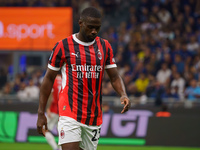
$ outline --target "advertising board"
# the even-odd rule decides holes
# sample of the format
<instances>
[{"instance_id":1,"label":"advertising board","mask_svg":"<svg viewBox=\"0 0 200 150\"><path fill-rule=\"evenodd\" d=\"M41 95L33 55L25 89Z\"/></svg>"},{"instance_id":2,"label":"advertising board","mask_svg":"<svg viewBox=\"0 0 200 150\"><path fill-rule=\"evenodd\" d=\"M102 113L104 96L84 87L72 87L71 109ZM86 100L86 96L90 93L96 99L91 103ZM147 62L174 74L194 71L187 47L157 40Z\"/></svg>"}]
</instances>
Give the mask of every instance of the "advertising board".
<instances>
[{"instance_id":1,"label":"advertising board","mask_svg":"<svg viewBox=\"0 0 200 150\"><path fill-rule=\"evenodd\" d=\"M24 8L2 7L0 10L0 50L51 50L56 42L72 34L72 26L73 22L72 17L72 8L68 7L50 8L33 8L27 7L29 8Z\"/></svg>"}]
</instances>

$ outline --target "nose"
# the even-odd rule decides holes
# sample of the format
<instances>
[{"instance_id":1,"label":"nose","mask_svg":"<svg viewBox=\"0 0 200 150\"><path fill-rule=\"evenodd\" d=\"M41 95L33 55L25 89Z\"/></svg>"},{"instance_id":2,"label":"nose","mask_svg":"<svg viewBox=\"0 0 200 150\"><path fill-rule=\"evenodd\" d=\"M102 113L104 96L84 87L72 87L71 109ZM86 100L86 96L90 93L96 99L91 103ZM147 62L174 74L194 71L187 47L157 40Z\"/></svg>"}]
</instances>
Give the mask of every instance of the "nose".
<instances>
[{"instance_id":1,"label":"nose","mask_svg":"<svg viewBox=\"0 0 200 150\"><path fill-rule=\"evenodd\" d=\"M93 28L91 33L92 35L96 35L97 34L97 30L94 28Z\"/></svg>"}]
</instances>

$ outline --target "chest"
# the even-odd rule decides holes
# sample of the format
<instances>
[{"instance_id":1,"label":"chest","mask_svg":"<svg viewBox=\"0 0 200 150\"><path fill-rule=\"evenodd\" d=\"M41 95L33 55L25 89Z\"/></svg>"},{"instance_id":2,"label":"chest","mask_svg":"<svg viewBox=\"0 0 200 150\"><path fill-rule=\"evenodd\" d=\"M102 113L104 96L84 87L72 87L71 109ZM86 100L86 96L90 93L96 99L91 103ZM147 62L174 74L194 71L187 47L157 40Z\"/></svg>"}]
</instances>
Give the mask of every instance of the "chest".
<instances>
[{"instance_id":1,"label":"chest","mask_svg":"<svg viewBox=\"0 0 200 150\"><path fill-rule=\"evenodd\" d=\"M98 65L103 66L105 62L106 54L106 50L105 48L101 46L101 47L97 45L88 46L84 46L79 44L75 44L73 48L69 50L69 52L66 56L66 63L69 65L73 64L78 65L91 65L93 66Z\"/></svg>"}]
</instances>

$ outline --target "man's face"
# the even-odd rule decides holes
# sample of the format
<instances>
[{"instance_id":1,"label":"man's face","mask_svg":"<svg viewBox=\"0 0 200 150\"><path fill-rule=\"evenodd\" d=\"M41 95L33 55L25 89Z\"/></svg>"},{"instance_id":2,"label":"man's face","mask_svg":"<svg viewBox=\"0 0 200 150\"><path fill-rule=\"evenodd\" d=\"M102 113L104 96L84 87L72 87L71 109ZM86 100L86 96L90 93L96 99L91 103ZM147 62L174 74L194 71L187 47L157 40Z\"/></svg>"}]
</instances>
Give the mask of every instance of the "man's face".
<instances>
[{"instance_id":1,"label":"man's face","mask_svg":"<svg viewBox=\"0 0 200 150\"><path fill-rule=\"evenodd\" d=\"M101 25L101 20L102 19L98 18L87 17L86 19L82 20L79 21L80 28L80 32L86 41L86 42L90 42L94 40L96 37L100 29Z\"/></svg>"}]
</instances>

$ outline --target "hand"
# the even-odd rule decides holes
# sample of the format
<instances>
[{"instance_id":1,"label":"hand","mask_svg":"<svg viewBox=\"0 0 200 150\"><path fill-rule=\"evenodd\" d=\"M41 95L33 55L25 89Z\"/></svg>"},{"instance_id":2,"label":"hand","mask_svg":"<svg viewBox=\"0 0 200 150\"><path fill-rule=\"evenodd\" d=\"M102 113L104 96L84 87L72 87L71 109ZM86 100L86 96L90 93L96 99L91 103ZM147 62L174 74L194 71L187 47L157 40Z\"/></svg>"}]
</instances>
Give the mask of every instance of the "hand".
<instances>
[{"instance_id":1,"label":"hand","mask_svg":"<svg viewBox=\"0 0 200 150\"><path fill-rule=\"evenodd\" d=\"M37 127L37 131L38 133L43 135L44 136L45 136L45 132L48 131L47 124L47 120L45 114L40 114L38 113Z\"/></svg>"},{"instance_id":2,"label":"hand","mask_svg":"<svg viewBox=\"0 0 200 150\"><path fill-rule=\"evenodd\" d=\"M122 111L120 112L122 113L126 113L124 112L128 111L131 106L131 103L128 97L127 96L123 96L120 98L121 104L124 104L125 105Z\"/></svg>"}]
</instances>

